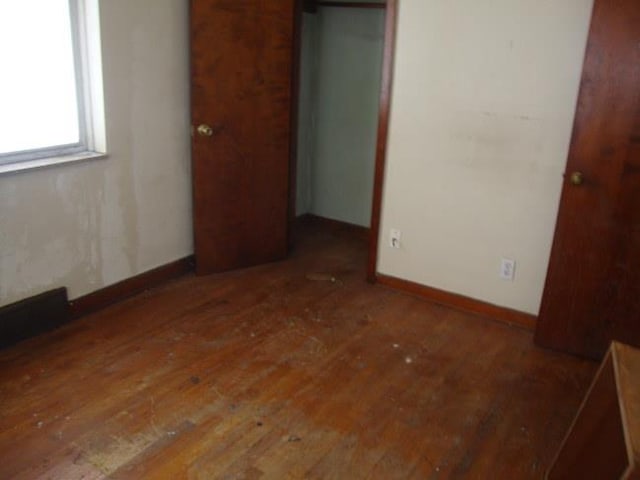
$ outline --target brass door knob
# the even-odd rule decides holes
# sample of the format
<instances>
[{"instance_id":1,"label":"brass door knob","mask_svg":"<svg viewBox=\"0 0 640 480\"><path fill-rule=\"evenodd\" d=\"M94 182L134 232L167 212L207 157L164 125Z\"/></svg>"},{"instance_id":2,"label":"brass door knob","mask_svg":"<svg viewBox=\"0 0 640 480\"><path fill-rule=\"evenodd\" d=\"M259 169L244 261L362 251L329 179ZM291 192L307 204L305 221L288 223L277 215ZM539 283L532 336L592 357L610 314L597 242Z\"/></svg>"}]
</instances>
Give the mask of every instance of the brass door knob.
<instances>
[{"instance_id":1,"label":"brass door knob","mask_svg":"<svg viewBox=\"0 0 640 480\"><path fill-rule=\"evenodd\" d=\"M213 134L213 130L211 126L204 124L202 124L197 127L197 131L200 136L211 137Z\"/></svg>"},{"instance_id":2,"label":"brass door knob","mask_svg":"<svg viewBox=\"0 0 640 480\"><path fill-rule=\"evenodd\" d=\"M572 185L578 186L582 185L584 182L584 174L581 172L576 171L576 172L571 173L570 177L570 181Z\"/></svg>"}]
</instances>

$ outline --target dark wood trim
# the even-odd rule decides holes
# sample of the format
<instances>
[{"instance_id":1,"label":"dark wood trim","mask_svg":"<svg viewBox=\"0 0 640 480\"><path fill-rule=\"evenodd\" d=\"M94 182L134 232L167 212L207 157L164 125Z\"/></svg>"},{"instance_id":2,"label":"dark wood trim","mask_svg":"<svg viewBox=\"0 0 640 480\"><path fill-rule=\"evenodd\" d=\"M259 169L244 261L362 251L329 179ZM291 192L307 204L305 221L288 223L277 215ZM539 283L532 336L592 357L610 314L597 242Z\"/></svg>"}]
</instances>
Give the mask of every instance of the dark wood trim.
<instances>
[{"instance_id":1,"label":"dark wood trim","mask_svg":"<svg viewBox=\"0 0 640 480\"><path fill-rule=\"evenodd\" d=\"M397 0L388 0L386 9L385 30L384 50L378 126L373 194L370 228L369 254L367 272L367 279L374 284L376 280L378 241L379 236L382 198L387 147L392 88L394 58L397 15Z\"/></svg>"},{"instance_id":2,"label":"dark wood trim","mask_svg":"<svg viewBox=\"0 0 640 480\"><path fill-rule=\"evenodd\" d=\"M310 222L321 224L330 229L348 229L353 231L365 241L369 241L370 237L370 229L363 226L324 217L318 216L314 214L307 213L297 217L296 221L302 223L312 223Z\"/></svg>"},{"instance_id":3,"label":"dark wood trim","mask_svg":"<svg viewBox=\"0 0 640 480\"><path fill-rule=\"evenodd\" d=\"M296 218L297 177L298 161L298 141L300 94L301 90L300 80L301 72L301 62L303 14L307 2L303 0L295 0L293 19L294 25L292 59L292 78L290 110L290 141L289 164L289 187L288 210L287 233L287 243L288 251L293 250L293 236L291 230L292 225Z\"/></svg>"},{"instance_id":4,"label":"dark wood trim","mask_svg":"<svg viewBox=\"0 0 640 480\"><path fill-rule=\"evenodd\" d=\"M317 6L324 7L333 7L356 8L360 8L373 9L371 8L384 9L388 6L384 3L374 2L348 2L328 1L324 1L320 0L320 1L315 2Z\"/></svg>"},{"instance_id":5,"label":"dark wood trim","mask_svg":"<svg viewBox=\"0 0 640 480\"><path fill-rule=\"evenodd\" d=\"M388 287L421 297L432 302L466 312L475 314L515 326L520 327L533 332L536 324L536 317L533 315L488 303L457 294L452 293L389 276L377 274L377 282Z\"/></svg>"},{"instance_id":6,"label":"dark wood trim","mask_svg":"<svg viewBox=\"0 0 640 480\"><path fill-rule=\"evenodd\" d=\"M194 256L190 256L140 274L99 290L73 300L69 302L71 317L76 318L92 313L113 304L191 272L194 270Z\"/></svg>"}]
</instances>

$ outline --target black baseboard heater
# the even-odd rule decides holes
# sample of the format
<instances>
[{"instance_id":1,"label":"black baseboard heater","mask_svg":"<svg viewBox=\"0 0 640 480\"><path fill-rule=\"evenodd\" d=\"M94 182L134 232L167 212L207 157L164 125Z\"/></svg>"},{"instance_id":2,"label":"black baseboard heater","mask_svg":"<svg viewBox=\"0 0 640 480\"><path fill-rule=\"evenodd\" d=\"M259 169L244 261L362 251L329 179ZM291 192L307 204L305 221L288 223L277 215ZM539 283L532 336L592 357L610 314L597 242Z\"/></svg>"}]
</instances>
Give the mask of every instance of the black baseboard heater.
<instances>
[{"instance_id":1,"label":"black baseboard heater","mask_svg":"<svg viewBox=\"0 0 640 480\"><path fill-rule=\"evenodd\" d=\"M50 331L70 321L69 305L66 288L58 288L0 308L0 349L8 347L28 338Z\"/></svg>"}]
</instances>

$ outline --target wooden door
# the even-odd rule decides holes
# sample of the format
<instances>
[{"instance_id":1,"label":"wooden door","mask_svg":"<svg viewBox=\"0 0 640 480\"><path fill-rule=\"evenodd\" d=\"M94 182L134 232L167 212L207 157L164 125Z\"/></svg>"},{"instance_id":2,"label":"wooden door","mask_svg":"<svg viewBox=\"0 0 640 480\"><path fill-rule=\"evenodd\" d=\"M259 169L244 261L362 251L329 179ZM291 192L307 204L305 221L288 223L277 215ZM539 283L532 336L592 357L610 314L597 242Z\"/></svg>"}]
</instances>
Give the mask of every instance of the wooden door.
<instances>
[{"instance_id":1,"label":"wooden door","mask_svg":"<svg viewBox=\"0 0 640 480\"><path fill-rule=\"evenodd\" d=\"M612 338L640 346L640 21L640 0L596 0L592 19L572 140L549 269L535 339L540 345L597 358L601 357Z\"/></svg>"},{"instance_id":2,"label":"wooden door","mask_svg":"<svg viewBox=\"0 0 640 480\"><path fill-rule=\"evenodd\" d=\"M191 0L192 154L196 272L202 274L253 265L283 258L287 252L292 104L292 64L294 49L294 0Z\"/></svg>"}]
</instances>

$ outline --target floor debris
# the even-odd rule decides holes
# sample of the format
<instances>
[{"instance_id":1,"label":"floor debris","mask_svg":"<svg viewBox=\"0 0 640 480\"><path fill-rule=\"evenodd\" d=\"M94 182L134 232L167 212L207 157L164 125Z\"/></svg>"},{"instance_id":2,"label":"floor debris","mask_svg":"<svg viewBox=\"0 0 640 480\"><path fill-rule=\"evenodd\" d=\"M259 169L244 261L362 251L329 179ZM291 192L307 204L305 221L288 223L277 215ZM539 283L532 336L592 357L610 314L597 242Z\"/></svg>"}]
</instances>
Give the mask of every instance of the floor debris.
<instances>
[{"instance_id":1,"label":"floor debris","mask_svg":"<svg viewBox=\"0 0 640 480\"><path fill-rule=\"evenodd\" d=\"M342 282L334 276L330 274L326 273L307 273L305 276L307 280L321 282L328 282L340 285L342 285Z\"/></svg>"}]
</instances>

